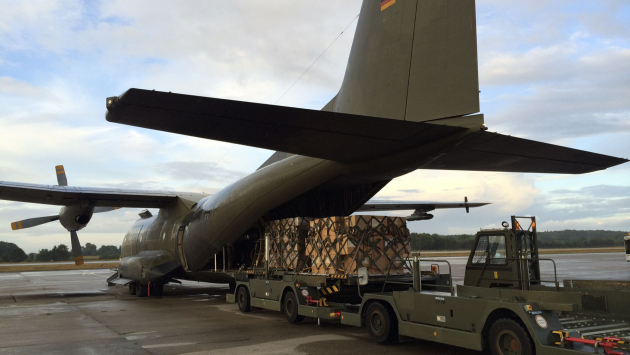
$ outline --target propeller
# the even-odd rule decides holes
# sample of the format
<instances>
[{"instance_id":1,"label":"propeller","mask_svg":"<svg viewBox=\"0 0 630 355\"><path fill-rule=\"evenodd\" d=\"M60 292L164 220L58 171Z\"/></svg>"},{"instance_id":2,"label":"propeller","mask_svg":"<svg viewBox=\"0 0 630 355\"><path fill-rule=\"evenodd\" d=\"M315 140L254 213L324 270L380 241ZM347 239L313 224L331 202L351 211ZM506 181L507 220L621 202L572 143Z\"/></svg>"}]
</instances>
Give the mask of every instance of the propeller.
<instances>
[{"instance_id":1,"label":"propeller","mask_svg":"<svg viewBox=\"0 0 630 355\"><path fill-rule=\"evenodd\" d=\"M81 245L79 241L77 231L83 229L89 222L93 214L107 212L119 209L119 207L95 207L83 202L61 208L59 215L44 217L33 218L11 223L12 230L18 230L37 226L59 220L63 227L70 231L71 239L72 252L76 266L84 264ZM60 186L68 186L67 179L63 165L55 166L58 184Z\"/></svg>"},{"instance_id":2,"label":"propeller","mask_svg":"<svg viewBox=\"0 0 630 355\"><path fill-rule=\"evenodd\" d=\"M468 199L466 195L464 204L466 211L466 213L469 213L469 208Z\"/></svg>"},{"instance_id":3,"label":"propeller","mask_svg":"<svg viewBox=\"0 0 630 355\"><path fill-rule=\"evenodd\" d=\"M55 167L57 176L58 185L61 186L68 186L67 180L64 167L62 166L64 165L60 165Z\"/></svg>"},{"instance_id":4,"label":"propeller","mask_svg":"<svg viewBox=\"0 0 630 355\"><path fill-rule=\"evenodd\" d=\"M17 230L34 227L40 225L61 219L59 215L55 216L41 217L29 219L11 223L12 230Z\"/></svg>"},{"instance_id":5,"label":"propeller","mask_svg":"<svg viewBox=\"0 0 630 355\"><path fill-rule=\"evenodd\" d=\"M84 264L83 254L82 253L82 249L76 231L71 231L71 237L72 253L74 258L75 264L75 265L79 266Z\"/></svg>"}]
</instances>

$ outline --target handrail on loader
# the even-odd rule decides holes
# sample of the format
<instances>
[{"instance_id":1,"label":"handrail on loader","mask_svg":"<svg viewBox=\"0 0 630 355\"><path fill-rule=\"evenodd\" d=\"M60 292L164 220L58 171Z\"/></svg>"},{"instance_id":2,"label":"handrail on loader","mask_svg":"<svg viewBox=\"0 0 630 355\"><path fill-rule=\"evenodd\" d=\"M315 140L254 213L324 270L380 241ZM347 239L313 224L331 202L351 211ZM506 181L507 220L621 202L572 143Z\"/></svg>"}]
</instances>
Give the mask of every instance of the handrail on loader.
<instances>
[{"instance_id":1,"label":"handrail on loader","mask_svg":"<svg viewBox=\"0 0 630 355\"><path fill-rule=\"evenodd\" d=\"M545 258L538 258L534 259L528 258L488 258L488 261L496 259L501 260L520 261L525 260L529 261L531 260L544 261L548 261L552 262L554 270L554 281L548 280L527 280L529 284L527 289L531 289L531 285L532 281L542 283L554 283L557 292L559 289L559 283L557 275L557 267L556 263L553 259ZM481 277L480 279L488 280L509 281L516 281L522 284L521 289L524 290L526 289L524 284L521 282L526 280L522 278L516 279L501 279L495 278Z\"/></svg>"},{"instance_id":2,"label":"handrail on loader","mask_svg":"<svg viewBox=\"0 0 630 355\"><path fill-rule=\"evenodd\" d=\"M421 276L420 262L425 261L425 262L442 263L447 263L449 270L449 290L452 297L454 294L454 289L452 279L452 269L451 264L448 260L426 259L418 259L418 268L417 273ZM388 283L393 284L401 284L408 285L411 283L407 282L388 281L390 274L391 268L393 264L396 260L391 260L388 266L388 269L385 280L383 284L382 292L385 292L386 286ZM403 258L402 261L406 263L412 262L412 266L413 264L414 258ZM411 269L413 275L416 271L413 266L408 269ZM443 287L445 286L435 284L436 291L438 287ZM419 291L418 289L414 291ZM410 284L413 285L413 283Z\"/></svg>"}]
</instances>

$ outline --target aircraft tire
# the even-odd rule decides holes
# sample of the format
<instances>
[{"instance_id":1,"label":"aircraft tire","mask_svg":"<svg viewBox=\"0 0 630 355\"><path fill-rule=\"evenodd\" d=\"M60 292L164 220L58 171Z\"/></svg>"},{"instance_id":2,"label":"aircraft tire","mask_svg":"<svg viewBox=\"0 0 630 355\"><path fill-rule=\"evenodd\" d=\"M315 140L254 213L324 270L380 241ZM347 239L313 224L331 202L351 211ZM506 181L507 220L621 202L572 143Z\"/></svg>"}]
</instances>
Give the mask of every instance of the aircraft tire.
<instances>
[{"instance_id":1,"label":"aircraft tire","mask_svg":"<svg viewBox=\"0 0 630 355\"><path fill-rule=\"evenodd\" d=\"M129 294L132 295L136 295L137 290L136 287L136 283L134 282L130 282L128 286L129 290Z\"/></svg>"},{"instance_id":2,"label":"aircraft tire","mask_svg":"<svg viewBox=\"0 0 630 355\"><path fill-rule=\"evenodd\" d=\"M298 314L298 310L299 304L297 298L293 292L290 291L286 293L283 304L284 313L287 320L291 323L298 323L304 320L304 316Z\"/></svg>"},{"instance_id":3,"label":"aircraft tire","mask_svg":"<svg viewBox=\"0 0 630 355\"><path fill-rule=\"evenodd\" d=\"M247 287L243 286L239 288L236 296L239 309L241 312L246 313L251 311L250 301L250 296Z\"/></svg>"},{"instance_id":4,"label":"aircraft tire","mask_svg":"<svg viewBox=\"0 0 630 355\"><path fill-rule=\"evenodd\" d=\"M148 287L145 285L137 284L136 296L139 297L147 297L148 293Z\"/></svg>"},{"instance_id":5,"label":"aircraft tire","mask_svg":"<svg viewBox=\"0 0 630 355\"><path fill-rule=\"evenodd\" d=\"M383 344L395 342L398 338L398 325L396 315L382 304L378 302L374 302L367 309L365 321L369 335L378 343Z\"/></svg>"},{"instance_id":6,"label":"aircraft tire","mask_svg":"<svg viewBox=\"0 0 630 355\"><path fill-rule=\"evenodd\" d=\"M523 355L533 355L533 347L531 338L525 329L517 322L511 319L498 319L491 327L489 332L488 343L491 355L506 355L512 353L517 353Z\"/></svg>"},{"instance_id":7,"label":"aircraft tire","mask_svg":"<svg viewBox=\"0 0 630 355\"><path fill-rule=\"evenodd\" d=\"M165 285L157 284L156 285L152 285L151 294L151 296L162 297L163 295L163 286Z\"/></svg>"}]
</instances>

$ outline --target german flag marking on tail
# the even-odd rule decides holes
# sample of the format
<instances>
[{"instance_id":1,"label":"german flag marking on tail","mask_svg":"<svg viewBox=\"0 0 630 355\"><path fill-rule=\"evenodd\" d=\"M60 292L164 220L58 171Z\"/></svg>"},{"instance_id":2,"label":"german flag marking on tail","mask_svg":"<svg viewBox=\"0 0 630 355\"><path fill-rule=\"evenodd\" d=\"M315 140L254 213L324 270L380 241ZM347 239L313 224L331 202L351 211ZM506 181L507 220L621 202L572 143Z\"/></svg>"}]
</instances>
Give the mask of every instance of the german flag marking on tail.
<instances>
[{"instance_id":1,"label":"german flag marking on tail","mask_svg":"<svg viewBox=\"0 0 630 355\"><path fill-rule=\"evenodd\" d=\"M381 0L381 11L383 11L389 7L395 4L396 0Z\"/></svg>"}]
</instances>

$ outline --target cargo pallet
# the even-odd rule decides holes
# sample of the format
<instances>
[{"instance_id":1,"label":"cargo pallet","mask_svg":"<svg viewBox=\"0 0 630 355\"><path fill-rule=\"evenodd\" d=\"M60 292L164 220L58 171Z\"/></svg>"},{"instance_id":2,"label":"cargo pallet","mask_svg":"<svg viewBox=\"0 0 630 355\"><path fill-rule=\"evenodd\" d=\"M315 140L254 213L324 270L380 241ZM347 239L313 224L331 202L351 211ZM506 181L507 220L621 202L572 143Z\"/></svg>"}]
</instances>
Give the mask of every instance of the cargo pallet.
<instances>
[{"instance_id":1,"label":"cargo pallet","mask_svg":"<svg viewBox=\"0 0 630 355\"><path fill-rule=\"evenodd\" d=\"M450 266L447 261L421 259L418 252L402 261L411 265L409 275L368 275L367 269L362 268L357 275L303 275L270 269L243 271L238 273L235 293L228 295L227 300L238 304L241 312L248 312L253 307L283 312L289 322L296 323L308 317L360 327L366 327L371 337L378 343L387 343L411 338L442 343L498 355L517 354L573 354L582 352L601 354L630 354L630 282L564 280L561 284L558 280L554 260L538 258L536 222L534 217L512 217L511 229L505 221L503 229L481 230L477 235L467 263L464 285L453 287ZM554 280L541 280L539 262L551 262L554 266ZM352 295L350 302L331 302L337 292ZM433 263L431 272L420 272L423 262ZM448 265L449 274L440 274L438 265Z\"/></svg>"}]
</instances>

